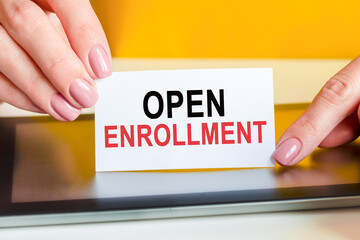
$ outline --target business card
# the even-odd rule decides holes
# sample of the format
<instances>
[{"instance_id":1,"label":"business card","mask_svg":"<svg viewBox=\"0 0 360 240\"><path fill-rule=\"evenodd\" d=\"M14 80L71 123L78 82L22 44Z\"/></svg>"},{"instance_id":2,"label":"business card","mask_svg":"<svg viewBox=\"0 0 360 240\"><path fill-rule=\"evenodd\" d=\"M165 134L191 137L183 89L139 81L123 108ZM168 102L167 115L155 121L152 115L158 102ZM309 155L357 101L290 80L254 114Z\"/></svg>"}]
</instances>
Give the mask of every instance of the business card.
<instances>
[{"instance_id":1,"label":"business card","mask_svg":"<svg viewBox=\"0 0 360 240\"><path fill-rule=\"evenodd\" d=\"M273 84L271 68L245 68L241 69L211 69L117 72L107 78L96 81L100 98L95 107L95 119L96 171L133 171L137 170L235 168L272 167L276 166L271 157L275 146Z\"/></svg>"}]
</instances>

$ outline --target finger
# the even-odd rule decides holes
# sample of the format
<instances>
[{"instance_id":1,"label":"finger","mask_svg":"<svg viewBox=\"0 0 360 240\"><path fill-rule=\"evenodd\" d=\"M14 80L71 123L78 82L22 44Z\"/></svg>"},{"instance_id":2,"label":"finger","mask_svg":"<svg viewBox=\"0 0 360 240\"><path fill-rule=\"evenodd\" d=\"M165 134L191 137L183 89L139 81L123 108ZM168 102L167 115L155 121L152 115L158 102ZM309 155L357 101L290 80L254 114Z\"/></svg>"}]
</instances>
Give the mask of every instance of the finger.
<instances>
[{"instance_id":1,"label":"finger","mask_svg":"<svg viewBox=\"0 0 360 240\"><path fill-rule=\"evenodd\" d=\"M66 32L72 47L82 61L90 75L94 78L104 78L112 74L111 59L111 55L105 34L97 17L91 6L90 2L87 0L79 0L75 1L71 0L62 0L60 1L51 1L50 4L55 13L57 14Z\"/></svg>"},{"instance_id":2,"label":"finger","mask_svg":"<svg viewBox=\"0 0 360 240\"><path fill-rule=\"evenodd\" d=\"M321 145L318 146L327 148L334 147L345 144L354 140L359 136L359 123L358 114L355 112L345 119L330 132L320 144Z\"/></svg>"},{"instance_id":3,"label":"finger","mask_svg":"<svg viewBox=\"0 0 360 240\"><path fill-rule=\"evenodd\" d=\"M53 10L49 4L49 0L31 0L34 2L38 5L43 9L46 11L51 12L53 12Z\"/></svg>"},{"instance_id":4,"label":"finger","mask_svg":"<svg viewBox=\"0 0 360 240\"><path fill-rule=\"evenodd\" d=\"M63 40L64 40L69 46L70 44L68 40L65 32L63 28L59 19L55 13L46 11L45 12L50 22L58 33Z\"/></svg>"},{"instance_id":5,"label":"finger","mask_svg":"<svg viewBox=\"0 0 360 240\"><path fill-rule=\"evenodd\" d=\"M3 101L9 103L9 104L24 110L40 113L44 113L45 112L33 104L31 100L19 89L8 79L1 72L0 74L0 103Z\"/></svg>"},{"instance_id":6,"label":"finger","mask_svg":"<svg viewBox=\"0 0 360 240\"><path fill-rule=\"evenodd\" d=\"M288 166L296 164L312 152L337 125L357 109L359 104L360 76L360 58L356 58L328 81L315 98L308 108L285 132L279 140L275 151L273 157L279 164Z\"/></svg>"},{"instance_id":7,"label":"finger","mask_svg":"<svg viewBox=\"0 0 360 240\"><path fill-rule=\"evenodd\" d=\"M98 96L92 80L81 61L68 44L64 42L49 20L44 11L33 2L25 0L7 0L0 3L0 20L9 34L28 53L52 84L73 106L80 107L89 107L94 105L97 100Z\"/></svg>"},{"instance_id":8,"label":"finger","mask_svg":"<svg viewBox=\"0 0 360 240\"><path fill-rule=\"evenodd\" d=\"M27 96L31 99L33 103L41 109L55 118L62 121L71 121L78 117L81 111L73 106L65 99L60 95L51 83L47 79L33 61L26 53L7 33L0 24L0 71ZM22 107L22 105L17 103L17 100L21 101L21 97L12 97L15 91L10 91L10 94L3 98L5 100L13 105Z\"/></svg>"}]
</instances>

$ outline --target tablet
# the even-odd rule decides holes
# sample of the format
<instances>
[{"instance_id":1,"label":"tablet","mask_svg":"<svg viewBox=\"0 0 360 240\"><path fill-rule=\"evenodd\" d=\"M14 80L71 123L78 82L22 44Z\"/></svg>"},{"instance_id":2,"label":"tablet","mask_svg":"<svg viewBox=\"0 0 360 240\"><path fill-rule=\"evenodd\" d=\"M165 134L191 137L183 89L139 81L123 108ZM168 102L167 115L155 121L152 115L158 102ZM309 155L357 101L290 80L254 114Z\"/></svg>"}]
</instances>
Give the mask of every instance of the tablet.
<instances>
[{"instance_id":1,"label":"tablet","mask_svg":"<svg viewBox=\"0 0 360 240\"><path fill-rule=\"evenodd\" d=\"M182 217L257 212L295 210L360 206L360 147L357 142L333 149L318 149L300 164L296 167L286 168L278 166L274 168L240 169L216 169L120 172L103 172L95 173L94 115L83 115L73 122L58 122L49 117L0 118L0 227L77 223L160 218ZM305 109L306 105L287 105L275 107L277 138Z\"/></svg>"}]
</instances>

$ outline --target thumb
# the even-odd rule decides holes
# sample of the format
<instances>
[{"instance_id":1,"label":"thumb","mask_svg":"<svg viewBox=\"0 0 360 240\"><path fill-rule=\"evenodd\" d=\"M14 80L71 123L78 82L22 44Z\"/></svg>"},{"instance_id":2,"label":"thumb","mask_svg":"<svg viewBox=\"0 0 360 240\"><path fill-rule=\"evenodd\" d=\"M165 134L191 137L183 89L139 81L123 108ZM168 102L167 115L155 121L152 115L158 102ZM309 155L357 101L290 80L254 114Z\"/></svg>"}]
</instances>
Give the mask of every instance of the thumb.
<instances>
[{"instance_id":1,"label":"thumb","mask_svg":"<svg viewBox=\"0 0 360 240\"><path fill-rule=\"evenodd\" d=\"M316 96L308 108L284 133L279 140L275 151L272 157L280 164L286 166L294 165L299 162L313 151L336 126L355 111L359 105L360 97L359 91L360 89L360 56L346 66L339 72L329 80Z\"/></svg>"}]
</instances>

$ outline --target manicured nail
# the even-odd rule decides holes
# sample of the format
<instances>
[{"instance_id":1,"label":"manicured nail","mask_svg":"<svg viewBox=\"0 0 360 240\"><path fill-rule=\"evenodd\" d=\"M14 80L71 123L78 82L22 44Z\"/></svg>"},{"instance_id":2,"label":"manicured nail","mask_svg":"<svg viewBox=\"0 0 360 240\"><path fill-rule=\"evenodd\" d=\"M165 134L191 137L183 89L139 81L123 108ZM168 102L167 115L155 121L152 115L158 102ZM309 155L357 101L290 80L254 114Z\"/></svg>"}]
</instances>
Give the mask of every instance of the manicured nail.
<instances>
[{"instance_id":1,"label":"manicured nail","mask_svg":"<svg viewBox=\"0 0 360 240\"><path fill-rule=\"evenodd\" d=\"M98 78L104 78L110 76L112 72L110 59L105 51L101 46L97 45L90 50L89 55L89 61L93 71Z\"/></svg>"},{"instance_id":2,"label":"manicured nail","mask_svg":"<svg viewBox=\"0 0 360 240\"><path fill-rule=\"evenodd\" d=\"M95 88L92 86L86 81L82 79L76 79L71 83L69 91L71 95L82 107L86 108L94 106L98 99L98 94Z\"/></svg>"},{"instance_id":3,"label":"manicured nail","mask_svg":"<svg viewBox=\"0 0 360 240\"><path fill-rule=\"evenodd\" d=\"M286 166L287 165L297 156L301 149L302 144L301 143L298 139L294 138L289 138L281 143L276 149L272 156L276 161L282 165Z\"/></svg>"},{"instance_id":4,"label":"manicured nail","mask_svg":"<svg viewBox=\"0 0 360 240\"><path fill-rule=\"evenodd\" d=\"M58 113L61 117L68 121L72 121L74 120L80 115L81 111L81 110L74 107L59 93L56 94L51 97L51 105L54 111Z\"/></svg>"}]
</instances>

